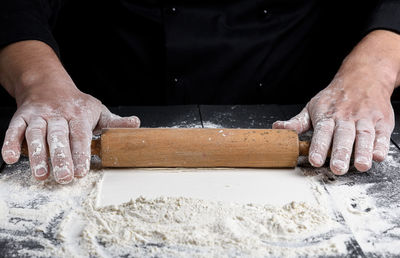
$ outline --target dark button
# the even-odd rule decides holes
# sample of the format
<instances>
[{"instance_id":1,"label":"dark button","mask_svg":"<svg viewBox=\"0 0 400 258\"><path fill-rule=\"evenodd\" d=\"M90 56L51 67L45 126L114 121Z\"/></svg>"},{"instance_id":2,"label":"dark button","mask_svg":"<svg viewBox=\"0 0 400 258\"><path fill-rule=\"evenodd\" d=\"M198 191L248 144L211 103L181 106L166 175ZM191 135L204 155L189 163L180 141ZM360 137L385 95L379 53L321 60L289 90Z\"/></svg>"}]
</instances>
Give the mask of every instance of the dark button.
<instances>
[{"instance_id":1,"label":"dark button","mask_svg":"<svg viewBox=\"0 0 400 258\"><path fill-rule=\"evenodd\" d=\"M174 7L166 7L164 10L166 14L173 15L177 14L178 12L178 10Z\"/></svg>"}]
</instances>

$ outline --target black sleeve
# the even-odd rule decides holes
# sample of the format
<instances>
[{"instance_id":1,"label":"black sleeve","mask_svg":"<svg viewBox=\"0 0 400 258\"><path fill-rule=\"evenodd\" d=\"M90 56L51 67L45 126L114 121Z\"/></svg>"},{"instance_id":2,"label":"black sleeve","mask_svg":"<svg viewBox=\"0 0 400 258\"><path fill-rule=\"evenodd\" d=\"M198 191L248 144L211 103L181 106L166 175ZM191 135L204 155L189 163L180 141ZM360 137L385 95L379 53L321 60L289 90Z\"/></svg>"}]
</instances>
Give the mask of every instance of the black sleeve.
<instances>
[{"instance_id":1,"label":"black sleeve","mask_svg":"<svg viewBox=\"0 0 400 258\"><path fill-rule=\"evenodd\" d=\"M59 56L59 51L58 46L52 34L52 29L55 24L58 12L62 4L62 0L0 0L0 48L12 43L24 40L38 40L44 42L54 49Z\"/></svg>"},{"instance_id":2,"label":"black sleeve","mask_svg":"<svg viewBox=\"0 0 400 258\"><path fill-rule=\"evenodd\" d=\"M389 30L400 34L400 0L380 0L374 9L370 18L367 28L366 33L370 32L374 30L380 29Z\"/></svg>"}]
</instances>

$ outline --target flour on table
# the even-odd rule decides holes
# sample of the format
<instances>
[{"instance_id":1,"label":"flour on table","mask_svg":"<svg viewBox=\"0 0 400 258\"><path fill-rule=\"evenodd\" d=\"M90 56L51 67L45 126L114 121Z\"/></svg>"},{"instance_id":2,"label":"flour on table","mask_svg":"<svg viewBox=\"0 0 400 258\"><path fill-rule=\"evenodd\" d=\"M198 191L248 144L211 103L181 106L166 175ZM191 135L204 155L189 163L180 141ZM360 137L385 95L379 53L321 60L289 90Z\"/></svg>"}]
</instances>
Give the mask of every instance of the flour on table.
<instances>
[{"instance_id":1,"label":"flour on table","mask_svg":"<svg viewBox=\"0 0 400 258\"><path fill-rule=\"evenodd\" d=\"M59 185L52 180L39 182L31 177L28 161L25 159L15 167L7 167L0 177L0 195L2 200L0 208L6 219L0 226L0 239L8 239L13 245L16 251L14 256L69 257L86 257L90 255L101 257L121 257L127 254L138 256L180 257L187 256L203 257L216 256L253 256L278 255L293 256L311 254L339 254L345 252L344 243L349 236L345 235L335 236L340 228L326 207L321 189L315 192L322 203L318 205L299 202L292 202L282 206L254 204L240 204L179 197L138 198L116 206L96 207L102 175L101 171L90 172L88 176L69 185ZM31 243L32 248L26 248L26 242Z\"/></svg>"},{"instance_id":2,"label":"flour on table","mask_svg":"<svg viewBox=\"0 0 400 258\"><path fill-rule=\"evenodd\" d=\"M67 185L61 185L55 182L53 177L45 181L37 181L32 176L27 158L23 158L17 164L10 166L6 166L0 176L0 239L6 242L6 246L14 251L13 253L2 253L1 257L22 257L26 256L31 257L35 256L46 257L62 256L69 254L62 247L62 242L57 237L59 225L67 216L72 211L77 209L88 195L96 183L102 176L100 172L93 172L84 178Z\"/></svg>"},{"instance_id":3,"label":"flour on table","mask_svg":"<svg viewBox=\"0 0 400 258\"><path fill-rule=\"evenodd\" d=\"M8 216L8 207L6 202L1 199L0 200L0 227L3 223L4 225L6 220L7 220Z\"/></svg>"},{"instance_id":4,"label":"flour on table","mask_svg":"<svg viewBox=\"0 0 400 258\"><path fill-rule=\"evenodd\" d=\"M336 182L331 186L328 185L328 189L331 195L336 197L335 205L341 213L352 231L355 238L364 252L374 253L378 250L384 250L383 256L398 256L400 243L400 211L399 207L400 199L400 181L398 174L400 167L400 159L395 160L394 156L396 149L392 146L386 161L381 163L375 163L376 171L384 172L386 175L381 178L379 183L373 183L355 184L351 180L344 178L340 182ZM397 205L388 205L387 200L393 203L397 203ZM390 177L387 174L393 173Z\"/></svg>"},{"instance_id":5,"label":"flour on table","mask_svg":"<svg viewBox=\"0 0 400 258\"><path fill-rule=\"evenodd\" d=\"M224 126L208 121L206 121L201 124L197 123L181 123L178 125L176 125L168 128L204 128L221 128Z\"/></svg>"},{"instance_id":6,"label":"flour on table","mask_svg":"<svg viewBox=\"0 0 400 258\"><path fill-rule=\"evenodd\" d=\"M400 198L398 191L388 194L383 190L371 192L372 185L351 182L352 175L344 177L326 186L349 228L344 228L330 211L331 203L324 188L320 184L318 176L310 176L310 187L313 191L318 204L311 204L307 202L290 202L283 206L271 205L218 202L193 198L162 196L155 198L137 198L119 205L98 207L99 187L104 174L100 171L93 171L84 178L67 185L59 185L51 179L41 183L32 178L27 159L23 159L18 164L6 167L0 175L0 239L11 252L0 254L6 257L100 257L124 257L128 254L137 257L147 256L158 257L224 257L243 256L247 257L284 256L306 256L343 255L347 252L345 245L353 234L363 250L369 254L385 255L398 254L398 249L400 232L398 224L399 210L386 204L379 206L376 201L384 202L386 198ZM397 173L400 166L399 160L394 160L390 155L387 161L378 165L377 171ZM387 182L382 177L382 183L399 185L397 181ZM373 199L374 195L383 195Z\"/></svg>"},{"instance_id":7,"label":"flour on table","mask_svg":"<svg viewBox=\"0 0 400 258\"><path fill-rule=\"evenodd\" d=\"M80 243L84 250L89 251L84 255L101 256L123 256L129 254L152 256L181 256L194 255L198 257L207 257L211 255L221 257L227 257L237 255L243 256L262 257L266 255L282 255L289 256L306 255L312 253L328 255L342 253L345 249L343 242L329 236L340 226L333 219L325 207L310 206L306 203L292 202L281 207L269 205L216 202L192 198L176 197L163 197L148 199L143 197L115 206L96 207L97 189L86 199L83 209L70 216L83 220L82 227L82 238ZM70 219L60 227L66 229L73 227L76 219ZM73 238L63 237L68 242L73 242Z\"/></svg>"}]
</instances>

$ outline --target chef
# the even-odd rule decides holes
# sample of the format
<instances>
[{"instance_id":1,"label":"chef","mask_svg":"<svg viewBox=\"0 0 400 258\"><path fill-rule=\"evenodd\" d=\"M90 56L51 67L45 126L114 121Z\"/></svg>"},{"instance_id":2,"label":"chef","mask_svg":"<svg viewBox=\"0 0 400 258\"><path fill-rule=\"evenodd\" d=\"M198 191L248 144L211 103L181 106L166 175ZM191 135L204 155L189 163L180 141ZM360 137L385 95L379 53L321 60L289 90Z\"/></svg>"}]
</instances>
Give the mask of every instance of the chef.
<instances>
[{"instance_id":1,"label":"chef","mask_svg":"<svg viewBox=\"0 0 400 258\"><path fill-rule=\"evenodd\" d=\"M361 172L371 169L372 160L383 161L387 155L394 122L394 115L390 100L396 86L400 84L400 0L366 1L268 0L254 1L245 0L225 1L183 1L131 0L109 1L45 0L1 0L0 5L0 84L15 99L18 108L11 121L4 140L2 155L5 162L11 165L19 159L22 140L26 137L32 174L37 180L45 180L50 172L47 156L50 156L55 180L63 185L86 175L89 171L90 143L94 130L109 127L138 127L140 122L138 117L120 117L111 113L104 105L222 104L261 104L308 103L300 113L289 121L275 121L273 128L293 129L300 133L314 129L309 158L310 163L317 168L325 164L328 148L333 147L329 166L335 174L342 175L348 171L353 151L355 167ZM2 97L3 106L12 102L4 90Z\"/></svg>"}]
</instances>

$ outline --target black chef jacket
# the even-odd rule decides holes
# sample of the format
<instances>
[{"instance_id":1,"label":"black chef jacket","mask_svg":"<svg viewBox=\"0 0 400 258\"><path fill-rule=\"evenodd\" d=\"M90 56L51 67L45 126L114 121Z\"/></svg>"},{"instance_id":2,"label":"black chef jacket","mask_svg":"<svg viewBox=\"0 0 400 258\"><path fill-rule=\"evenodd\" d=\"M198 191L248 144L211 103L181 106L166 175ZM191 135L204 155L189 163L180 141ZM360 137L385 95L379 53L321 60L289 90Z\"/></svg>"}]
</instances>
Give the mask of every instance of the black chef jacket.
<instances>
[{"instance_id":1,"label":"black chef jacket","mask_svg":"<svg viewBox=\"0 0 400 258\"><path fill-rule=\"evenodd\" d=\"M86 1L70 0L0 0L0 47L17 41L33 39L45 42L59 54L64 65L80 89L95 96L108 105L203 104L304 103L329 83L346 55L365 34L375 29L385 29L400 33L400 0L368 1L314 0L194 0L188 1L130 0Z\"/></svg>"}]
</instances>

